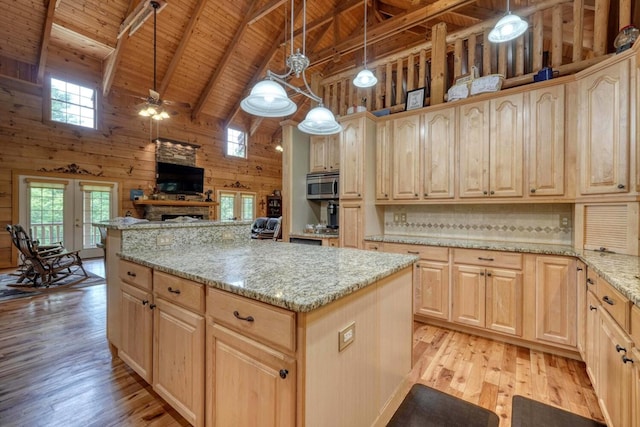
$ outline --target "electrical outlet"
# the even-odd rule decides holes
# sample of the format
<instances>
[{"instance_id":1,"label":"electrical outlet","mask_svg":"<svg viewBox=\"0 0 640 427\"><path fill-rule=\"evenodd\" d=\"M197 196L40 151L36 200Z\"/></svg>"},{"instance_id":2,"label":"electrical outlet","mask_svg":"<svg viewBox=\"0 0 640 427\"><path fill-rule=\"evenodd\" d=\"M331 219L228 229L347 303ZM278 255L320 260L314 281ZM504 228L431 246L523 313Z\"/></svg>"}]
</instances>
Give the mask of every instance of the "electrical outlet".
<instances>
[{"instance_id":1,"label":"electrical outlet","mask_svg":"<svg viewBox=\"0 0 640 427\"><path fill-rule=\"evenodd\" d=\"M339 331L339 352L343 351L346 347L353 343L355 339L355 322L352 322L351 324Z\"/></svg>"},{"instance_id":2,"label":"electrical outlet","mask_svg":"<svg viewBox=\"0 0 640 427\"><path fill-rule=\"evenodd\" d=\"M571 220L570 215L566 214L560 214L559 219L559 224L561 228L567 228L571 226Z\"/></svg>"},{"instance_id":3,"label":"electrical outlet","mask_svg":"<svg viewBox=\"0 0 640 427\"><path fill-rule=\"evenodd\" d=\"M396 212L394 214L394 222L396 223L400 222L400 213Z\"/></svg>"},{"instance_id":4,"label":"electrical outlet","mask_svg":"<svg viewBox=\"0 0 640 427\"><path fill-rule=\"evenodd\" d=\"M171 245L173 241L173 236L170 234L166 233L164 234L159 234L157 237L157 246L166 246Z\"/></svg>"},{"instance_id":5,"label":"electrical outlet","mask_svg":"<svg viewBox=\"0 0 640 427\"><path fill-rule=\"evenodd\" d=\"M406 213L401 213L400 216L400 222L405 223L407 222L407 217Z\"/></svg>"},{"instance_id":6,"label":"electrical outlet","mask_svg":"<svg viewBox=\"0 0 640 427\"><path fill-rule=\"evenodd\" d=\"M228 231L224 231L222 234L222 239L225 240L233 240L233 233Z\"/></svg>"}]
</instances>

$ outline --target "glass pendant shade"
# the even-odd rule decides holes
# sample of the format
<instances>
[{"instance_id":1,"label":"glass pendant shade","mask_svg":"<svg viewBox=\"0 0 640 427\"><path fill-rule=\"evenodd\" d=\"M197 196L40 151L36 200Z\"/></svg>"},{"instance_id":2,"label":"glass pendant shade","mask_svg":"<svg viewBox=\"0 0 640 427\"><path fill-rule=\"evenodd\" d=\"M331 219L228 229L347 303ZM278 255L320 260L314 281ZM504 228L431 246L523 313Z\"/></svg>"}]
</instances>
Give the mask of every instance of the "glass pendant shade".
<instances>
[{"instance_id":1,"label":"glass pendant shade","mask_svg":"<svg viewBox=\"0 0 640 427\"><path fill-rule=\"evenodd\" d=\"M495 26L488 35L489 42L497 43L509 41L515 39L523 34L528 29L528 23L520 18L519 16L507 12L507 14L497 22Z\"/></svg>"},{"instance_id":2,"label":"glass pendant shade","mask_svg":"<svg viewBox=\"0 0 640 427\"><path fill-rule=\"evenodd\" d=\"M267 79L256 84L252 89L249 96L242 100L240 105L242 109L248 113L264 117L283 117L293 114L297 109L297 105L287 97L285 89L277 83L271 80Z\"/></svg>"},{"instance_id":3,"label":"glass pendant shade","mask_svg":"<svg viewBox=\"0 0 640 427\"><path fill-rule=\"evenodd\" d=\"M170 115L166 112L162 106L155 105L151 103L146 103L143 107L138 113L141 117L149 117L154 120L159 121L170 118Z\"/></svg>"},{"instance_id":4,"label":"glass pendant shade","mask_svg":"<svg viewBox=\"0 0 640 427\"><path fill-rule=\"evenodd\" d=\"M372 87L377 83L377 79L371 71L365 68L359 72L353 81L353 83L356 87L365 88Z\"/></svg>"},{"instance_id":5,"label":"glass pendant shade","mask_svg":"<svg viewBox=\"0 0 640 427\"><path fill-rule=\"evenodd\" d=\"M332 112L323 106L319 105L308 112L304 121L298 124L298 129L303 132L314 135L329 135L337 133L341 131L343 127L336 121Z\"/></svg>"}]
</instances>

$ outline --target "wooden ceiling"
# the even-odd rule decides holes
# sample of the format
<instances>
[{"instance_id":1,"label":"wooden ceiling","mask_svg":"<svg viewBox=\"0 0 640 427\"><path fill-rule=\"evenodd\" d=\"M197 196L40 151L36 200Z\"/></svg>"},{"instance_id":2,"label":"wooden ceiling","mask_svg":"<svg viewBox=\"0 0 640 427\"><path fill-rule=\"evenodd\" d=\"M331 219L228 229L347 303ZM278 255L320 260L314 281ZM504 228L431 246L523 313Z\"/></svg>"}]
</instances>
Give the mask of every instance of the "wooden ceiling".
<instances>
[{"instance_id":1,"label":"wooden ceiling","mask_svg":"<svg viewBox=\"0 0 640 427\"><path fill-rule=\"evenodd\" d=\"M189 104L179 112L190 115L194 121L210 115L222 125L230 123L245 129L258 128L260 132L276 132L279 119L259 120L239 110L239 101L247 95L254 83L264 77L267 68L279 74L286 70L285 61L289 53L291 0L166 0L166 6L157 14L157 87L163 99ZM140 0L0 0L3 13L0 17L0 56L35 66L41 81L49 53L64 49L82 57L92 58L102 63L102 88L105 94L120 92L146 96L153 83L153 18L148 19L132 36L127 31L119 38L121 23L139 6ZM446 21L448 31L455 31L504 14L507 0L368 0L367 29L369 63L430 39L432 25ZM303 16L306 16L306 53L311 62L306 78L318 72L324 77L350 70L357 72L362 66L363 54L364 0L306 0L306 15L303 15L303 0L294 0L294 46L301 49L303 38ZM298 95L294 99L300 107L293 119L300 120L309 108L308 98ZM510 0L511 11L536 4L539 0ZM593 0L584 0L586 8L592 7ZM131 107L140 101L134 99Z\"/></svg>"}]
</instances>

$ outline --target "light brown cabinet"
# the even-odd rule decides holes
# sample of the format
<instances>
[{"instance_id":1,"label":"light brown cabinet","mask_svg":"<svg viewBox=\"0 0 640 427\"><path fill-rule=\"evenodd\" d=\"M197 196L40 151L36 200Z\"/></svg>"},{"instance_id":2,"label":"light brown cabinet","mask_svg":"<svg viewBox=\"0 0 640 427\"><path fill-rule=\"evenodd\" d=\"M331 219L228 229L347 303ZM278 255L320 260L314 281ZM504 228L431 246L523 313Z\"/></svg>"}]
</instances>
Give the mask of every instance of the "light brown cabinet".
<instances>
[{"instance_id":1,"label":"light brown cabinet","mask_svg":"<svg viewBox=\"0 0 640 427\"><path fill-rule=\"evenodd\" d=\"M314 136L310 137L310 172L325 172L338 171L340 167L339 133L334 135L322 136Z\"/></svg>"},{"instance_id":2,"label":"light brown cabinet","mask_svg":"<svg viewBox=\"0 0 640 427\"><path fill-rule=\"evenodd\" d=\"M578 130L579 154L579 187L581 195L628 193L629 189L629 171L631 110L630 97L630 59L626 59L613 64L607 64L605 68L595 67L586 74L584 73L578 78L579 96Z\"/></svg>"},{"instance_id":3,"label":"light brown cabinet","mask_svg":"<svg viewBox=\"0 0 640 427\"><path fill-rule=\"evenodd\" d=\"M459 163L458 167L459 181L458 197L465 198L473 197L480 198L488 196L489 138L489 101L483 101L459 106L459 127L458 131L459 153Z\"/></svg>"},{"instance_id":4,"label":"light brown cabinet","mask_svg":"<svg viewBox=\"0 0 640 427\"><path fill-rule=\"evenodd\" d=\"M121 341L118 356L147 382L152 384L153 376L152 366L153 320L153 312L150 308L153 298L152 293L125 283L121 283L121 299L120 304L121 326Z\"/></svg>"},{"instance_id":5,"label":"light brown cabinet","mask_svg":"<svg viewBox=\"0 0 640 427\"><path fill-rule=\"evenodd\" d=\"M340 233L340 248L353 248L360 249L363 247L364 231L364 214L362 204L357 202L341 202L340 207L339 227Z\"/></svg>"},{"instance_id":6,"label":"light brown cabinet","mask_svg":"<svg viewBox=\"0 0 640 427\"><path fill-rule=\"evenodd\" d=\"M535 339L542 341L546 341L573 347L576 347L577 325L577 312L576 263L575 259L571 258L552 256L537 256L535 262Z\"/></svg>"},{"instance_id":7,"label":"light brown cabinet","mask_svg":"<svg viewBox=\"0 0 640 427\"><path fill-rule=\"evenodd\" d=\"M596 394L598 394L599 385L598 374L599 365L598 360L599 325L600 321L599 313L600 307L597 298L593 292L588 291L586 297L586 319L585 352L584 358L586 370Z\"/></svg>"},{"instance_id":8,"label":"light brown cabinet","mask_svg":"<svg viewBox=\"0 0 640 427\"><path fill-rule=\"evenodd\" d=\"M632 375L633 373L632 380L631 411L632 411L631 415L632 423L631 425L636 426L640 425L640 404L637 403L640 402L640 346L640 342L636 341L637 346L632 349L631 357L634 361Z\"/></svg>"},{"instance_id":9,"label":"light brown cabinet","mask_svg":"<svg viewBox=\"0 0 640 427\"><path fill-rule=\"evenodd\" d=\"M420 184L420 115L409 115L398 118L393 121L393 134L392 141L393 153L392 196L394 200L415 200L419 198Z\"/></svg>"},{"instance_id":10,"label":"light brown cabinet","mask_svg":"<svg viewBox=\"0 0 640 427\"><path fill-rule=\"evenodd\" d=\"M343 130L340 134L340 154L341 160L340 181L340 200L353 199L362 199L364 192L364 167L365 145L368 137L367 132L366 119L364 116L342 121Z\"/></svg>"},{"instance_id":11,"label":"light brown cabinet","mask_svg":"<svg viewBox=\"0 0 640 427\"><path fill-rule=\"evenodd\" d=\"M456 139L455 126L455 108L447 108L424 114L423 118L424 132L422 179L422 198L427 199L434 199L453 198L455 193L454 189L455 165L455 151Z\"/></svg>"},{"instance_id":12,"label":"light brown cabinet","mask_svg":"<svg viewBox=\"0 0 640 427\"><path fill-rule=\"evenodd\" d=\"M528 189L530 197L559 196L565 196L565 84L561 84L530 91L528 108L529 112L528 131L528 166L529 174Z\"/></svg>"},{"instance_id":13,"label":"light brown cabinet","mask_svg":"<svg viewBox=\"0 0 640 427\"><path fill-rule=\"evenodd\" d=\"M392 153L391 149L392 143L392 133L393 121L389 120L378 122L376 133L376 200L389 200L391 193L391 171Z\"/></svg>"}]
</instances>

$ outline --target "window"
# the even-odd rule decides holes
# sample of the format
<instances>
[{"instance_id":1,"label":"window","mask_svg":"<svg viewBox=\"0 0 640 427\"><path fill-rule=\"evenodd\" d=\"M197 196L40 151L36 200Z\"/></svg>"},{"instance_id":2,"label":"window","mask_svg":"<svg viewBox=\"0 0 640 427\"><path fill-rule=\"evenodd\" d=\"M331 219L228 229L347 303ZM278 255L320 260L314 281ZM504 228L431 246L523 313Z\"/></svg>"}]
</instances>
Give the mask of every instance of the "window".
<instances>
[{"instance_id":1,"label":"window","mask_svg":"<svg viewBox=\"0 0 640 427\"><path fill-rule=\"evenodd\" d=\"M235 220L252 221L255 217L255 202L256 198L255 193L237 192L220 190L218 193L219 211L218 218L223 221Z\"/></svg>"},{"instance_id":2,"label":"window","mask_svg":"<svg viewBox=\"0 0 640 427\"><path fill-rule=\"evenodd\" d=\"M246 133L232 128L227 128L227 147L226 154L230 156L240 157L243 158L247 158L247 142Z\"/></svg>"},{"instance_id":3,"label":"window","mask_svg":"<svg viewBox=\"0 0 640 427\"><path fill-rule=\"evenodd\" d=\"M33 239L38 240L40 244L47 245L64 241L64 195L67 182L65 181L56 182L47 180L43 180L43 182L29 182L29 222L31 234Z\"/></svg>"},{"instance_id":4,"label":"window","mask_svg":"<svg viewBox=\"0 0 640 427\"><path fill-rule=\"evenodd\" d=\"M88 128L96 128L96 90L60 80L52 77L50 80L51 85L50 96L51 100L50 111L50 119L53 121L71 124Z\"/></svg>"}]
</instances>

